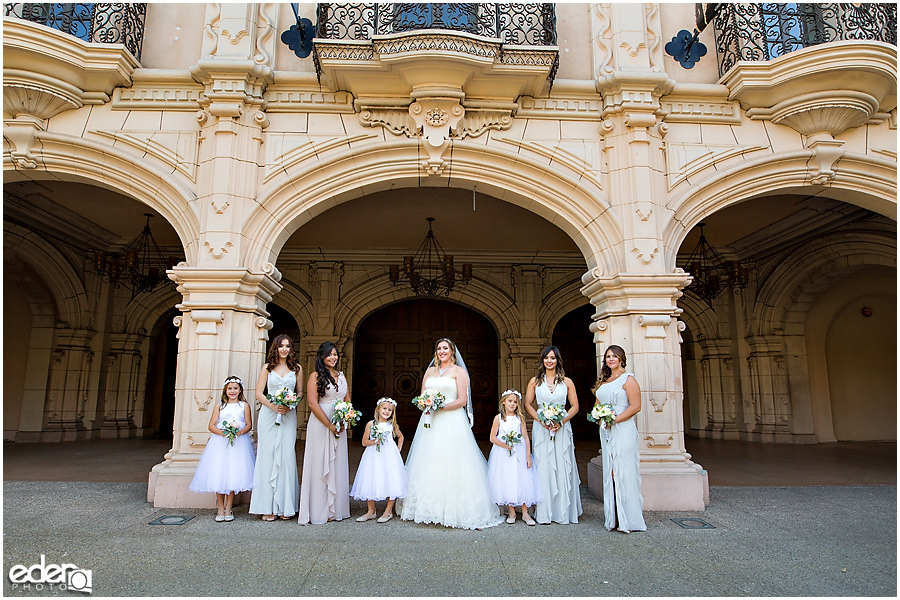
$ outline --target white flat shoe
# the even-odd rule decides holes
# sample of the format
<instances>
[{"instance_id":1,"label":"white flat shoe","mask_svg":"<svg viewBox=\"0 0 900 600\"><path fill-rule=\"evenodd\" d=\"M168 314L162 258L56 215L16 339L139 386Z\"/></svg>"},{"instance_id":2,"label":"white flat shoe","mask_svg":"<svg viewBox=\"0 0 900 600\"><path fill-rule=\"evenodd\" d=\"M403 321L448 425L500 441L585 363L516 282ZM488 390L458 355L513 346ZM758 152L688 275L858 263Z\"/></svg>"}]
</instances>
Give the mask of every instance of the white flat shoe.
<instances>
[{"instance_id":1,"label":"white flat shoe","mask_svg":"<svg viewBox=\"0 0 900 600\"><path fill-rule=\"evenodd\" d=\"M524 521L528 526L535 526L536 522L530 515L526 514L522 516Z\"/></svg>"},{"instance_id":2,"label":"white flat shoe","mask_svg":"<svg viewBox=\"0 0 900 600\"><path fill-rule=\"evenodd\" d=\"M216 515L215 518L215 522L222 522L226 520L225 516L223 515Z\"/></svg>"},{"instance_id":3,"label":"white flat shoe","mask_svg":"<svg viewBox=\"0 0 900 600\"><path fill-rule=\"evenodd\" d=\"M363 522L374 519L376 518L376 514L372 513L367 513L355 519L358 522Z\"/></svg>"},{"instance_id":4,"label":"white flat shoe","mask_svg":"<svg viewBox=\"0 0 900 600\"><path fill-rule=\"evenodd\" d=\"M511 515L507 517L506 522L509 524L514 524L516 520L516 517Z\"/></svg>"},{"instance_id":5,"label":"white flat shoe","mask_svg":"<svg viewBox=\"0 0 900 600\"><path fill-rule=\"evenodd\" d=\"M229 522L233 521L235 518L232 512L227 514L223 516L223 518L224 521Z\"/></svg>"},{"instance_id":6,"label":"white flat shoe","mask_svg":"<svg viewBox=\"0 0 900 600\"><path fill-rule=\"evenodd\" d=\"M377 520L378 523L384 523L390 521L393 517L393 512L391 515L379 517Z\"/></svg>"}]
</instances>

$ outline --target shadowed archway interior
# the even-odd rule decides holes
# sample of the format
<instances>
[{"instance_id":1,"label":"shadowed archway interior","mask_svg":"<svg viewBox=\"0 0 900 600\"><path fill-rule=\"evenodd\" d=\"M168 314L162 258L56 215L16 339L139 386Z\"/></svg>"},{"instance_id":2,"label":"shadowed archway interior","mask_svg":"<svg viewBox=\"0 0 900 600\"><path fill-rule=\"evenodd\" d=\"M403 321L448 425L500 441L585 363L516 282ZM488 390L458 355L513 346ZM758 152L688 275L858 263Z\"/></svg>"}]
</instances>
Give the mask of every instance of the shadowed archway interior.
<instances>
[{"instance_id":1,"label":"shadowed archway interior","mask_svg":"<svg viewBox=\"0 0 900 600\"><path fill-rule=\"evenodd\" d=\"M421 390L423 374L432 358L436 340L446 336L456 343L470 372L475 420L473 431L478 440L486 439L497 408L498 335L490 322L476 311L448 301L432 299L414 299L393 304L368 316L360 326L357 338L352 398L364 415L357 427L361 430L372 417L376 400L387 395L397 401L398 424L407 441L412 439L421 413L410 402Z\"/></svg>"}]
</instances>

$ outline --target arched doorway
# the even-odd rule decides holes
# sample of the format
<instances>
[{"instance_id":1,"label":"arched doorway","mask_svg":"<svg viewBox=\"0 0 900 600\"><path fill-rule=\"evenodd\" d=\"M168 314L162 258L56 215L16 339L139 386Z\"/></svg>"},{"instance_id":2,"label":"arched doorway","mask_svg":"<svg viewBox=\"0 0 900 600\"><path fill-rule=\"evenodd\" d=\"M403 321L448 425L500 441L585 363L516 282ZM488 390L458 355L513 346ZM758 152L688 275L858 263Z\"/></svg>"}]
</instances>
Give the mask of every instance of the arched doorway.
<instances>
[{"instance_id":1,"label":"arched doorway","mask_svg":"<svg viewBox=\"0 0 900 600\"><path fill-rule=\"evenodd\" d=\"M146 433L142 437L156 439L171 439L173 434L173 425L175 406L176 375L178 352L178 327L173 323L173 319L179 312L176 308L165 313L158 319L151 332L151 346L146 385L146 407L143 426Z\"/></svg>"},{"instance_id":2,"label":"arched doorway","mask_svg":"<svg viewBox=\"0 0 900 600\"><path fill-rule=\"evenodd\" d=\"M594 398L591 388L597 380L597 369L596 352L592 334L589 329L595 309L593 305L587 304L569 312L558 321L552 336L553 345L558 347L563 358L565 374L574 382L579 403L579 414L571 420L573 434L576 439L597 439L597 426L587 421L586 416L593 406Z\"/></svg>"},{"instance_id":3,"label":"arched doorway","mask_svg":"<svg viewBox=\"0 0 900 600\"><path fill-rule=\"evenodd\" d=\"M433 299L415 299L392 304L368 316L361 324L357 333L352 397L355 405L364 413L360 425L371 419L377 399L387 396L397 401L398 424L406 437L411 440L421 413L409 401L421 391L421 378L433 355L433 345L440 337L448 337L456 343L465 360L470 373L475 421L473 432L478 440L487 438L493 418L497 411L498 341L496 330L487 319L472 309L449 301Z\"/></svg>"}]
</instances>

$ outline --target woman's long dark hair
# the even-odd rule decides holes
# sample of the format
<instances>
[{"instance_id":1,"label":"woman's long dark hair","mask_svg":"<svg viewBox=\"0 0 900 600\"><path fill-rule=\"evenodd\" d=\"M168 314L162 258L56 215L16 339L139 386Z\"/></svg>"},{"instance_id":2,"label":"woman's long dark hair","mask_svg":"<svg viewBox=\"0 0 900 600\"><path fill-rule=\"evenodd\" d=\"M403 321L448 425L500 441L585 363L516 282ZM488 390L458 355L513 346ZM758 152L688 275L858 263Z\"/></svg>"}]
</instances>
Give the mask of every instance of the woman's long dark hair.
<instances>
[{"instance_id":1,"label":"woman's long dark hair","mask_svg":"<svg viewBox=\"0 0 900 600\"><path fill-rule=\"evenodd\" d=\"M536 379L538 383L545 380L546 368L544 364L544 360L550 352L553 352L557 361L555 383L560 383L564 380L565 374L563 366L563 361L559 350L554 344L546 347L542 350Z\"/></svg>"},{"instance_id":2,"label":"woman's long dark hair","mask_svg":"<svg viewBox=\"0 0 900 600\"><path fill-rule=\"evenodd\" d=\"M591 390L594 392L612 376L612 370L606 363L605 357L610 350L619 359L621 367L624 369L627 363L626 358L626 354L623 348L617 345L610 345L604 352L598 380Z\"/></svg>"},{"instance_id":3,"label":"woman's long dark hair","mask_svg":"<svg viewBox=\"0 0 900 600\"><path fill-rule=\"evenodd\" d=\"M286 334L279 334L273 341L270 346L266 359L266 369L270 372L277 366L279 359L278 349L282 341L287 339L290 345L291 351L286 360L287 365L290 370L296 372L301 368L294 355L294 344L291 338Z\"/></svg>"},{"instance_id":4,"label":"woman's long dark hair","mask_svg":"<svg viewBox=\"0 0 900 600\"><path fill-rule=\"evenodd\" d=\"M317 351L314 369L317 374L317 393L320 398L326 393L326 389L330 386L337 390L338 384L331 375L323 360L330 355L333 350L337 350L335 344L329 341L321 343Z\"/></svg>"}]
</instances>

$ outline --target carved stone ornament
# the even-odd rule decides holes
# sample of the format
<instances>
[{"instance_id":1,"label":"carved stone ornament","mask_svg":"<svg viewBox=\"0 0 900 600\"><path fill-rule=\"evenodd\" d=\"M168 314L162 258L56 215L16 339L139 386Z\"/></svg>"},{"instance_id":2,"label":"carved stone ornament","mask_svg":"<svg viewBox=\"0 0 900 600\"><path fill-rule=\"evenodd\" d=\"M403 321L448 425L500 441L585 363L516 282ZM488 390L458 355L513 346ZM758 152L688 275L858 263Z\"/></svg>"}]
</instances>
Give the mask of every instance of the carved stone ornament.
<instances>
[{"instance_id":1,"label":"carved stone ornament","mask_svg":"<svg viewBox=\"0 0 900 600\"><path fill-rule=\"evenodd\" d=\"M423 98L409 105L409 114L416 126L416 131L422 130L422 143L429 157L421 164L430 175L440 175L447 163L441 158L450 142L451 131L455 131L460 121L465 114L465 110L456 98Z\"/></svg>"}]
</instances>

